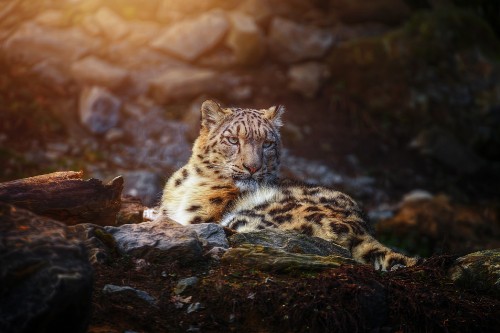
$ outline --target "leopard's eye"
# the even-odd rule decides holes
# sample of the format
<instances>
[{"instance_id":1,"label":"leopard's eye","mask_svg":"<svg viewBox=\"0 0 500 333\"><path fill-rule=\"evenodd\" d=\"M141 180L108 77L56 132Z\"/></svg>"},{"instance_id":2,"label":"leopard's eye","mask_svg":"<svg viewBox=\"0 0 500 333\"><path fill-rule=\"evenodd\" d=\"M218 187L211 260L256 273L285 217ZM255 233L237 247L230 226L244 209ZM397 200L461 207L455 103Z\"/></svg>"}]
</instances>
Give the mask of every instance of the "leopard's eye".
<instances>
[{"instance_id":1,"label":"leopard's eye","mask_svg":"<svg viewBox=\"0 0 500 333\"><path fill-rule=\"evenodd\" d=\"M270 140L266 140L265 142L264 140L263 146L264 148L268 148L272 146L274 143L274 142Z\"/></svg>"},{"instance_id":2,"label":"leopard's eye","mask_svg":"<svg viewBox=\"0 0 500 333\"><path fill-rule=\"evenodd\" d=\"M227 140L230 144L235 145L239 144L239 139L236 137L227 137Z\"/></svg>"}]
</instances>

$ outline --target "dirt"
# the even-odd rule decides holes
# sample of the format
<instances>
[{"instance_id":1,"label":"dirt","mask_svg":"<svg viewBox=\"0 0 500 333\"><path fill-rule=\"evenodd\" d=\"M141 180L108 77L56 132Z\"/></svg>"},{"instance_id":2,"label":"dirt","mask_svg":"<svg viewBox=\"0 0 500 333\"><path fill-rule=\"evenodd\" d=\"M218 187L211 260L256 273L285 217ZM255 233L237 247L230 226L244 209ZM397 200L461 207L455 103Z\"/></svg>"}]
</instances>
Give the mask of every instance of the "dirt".
<instances>
[{"instance_id":1,"label":"dirt","mask_svg":"<svg viewBox=\"0 0 500 333\"><path fill-rule=\"evenodd\" d=\"M446 278L446 272L454 257L433 257L421 266L388 273L380 273L365 265L347 265L337 269L289 275L257 271L243 266L221 264L215 261L206 262L184 266L176 264L157 264L149 263L141 268L130 258L114 258L112 264L95 266L95 289L93 297L93 314L89 332L122 332L128 330L139 332L321 332L333 330L340 332L364 331L375 329L385 332L420 332L425 331L476 332L493 332L499 324L500 299L473 290L459 289ZM127 285L147 292L158 300L155 306L126 294L120 296L103 294L102 289L105 284ZM197 285L176 296L173 291L178 279L197 275L200 279ZM187 314L187 308L194 303L200 303L202 308Z\"/></svg>"}]
</instances>

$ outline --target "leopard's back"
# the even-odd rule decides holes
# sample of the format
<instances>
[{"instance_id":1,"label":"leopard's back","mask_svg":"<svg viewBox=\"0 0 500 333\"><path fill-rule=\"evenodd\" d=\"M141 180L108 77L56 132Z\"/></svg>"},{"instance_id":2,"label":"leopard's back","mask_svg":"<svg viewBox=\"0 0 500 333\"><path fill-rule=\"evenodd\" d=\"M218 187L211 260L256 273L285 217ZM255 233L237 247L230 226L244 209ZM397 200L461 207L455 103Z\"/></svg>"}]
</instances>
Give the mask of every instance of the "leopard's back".
<instances>
[{"instance_id":1,"label":"leopard's back","mask_svg":"<svg viewBox=\"0 0 500 333\"><path fill-rule=\"evenodd\" d=\"M372 236L372 229L359 205L350 197L344 193L320 186L295 185L262 187L254 192L240 197L222 219L221 224L241 232L246 232L268 228L276 228L284 230L294 230L301 233L333 241L351 251L354 259L361 262L372 264L375 268L386 270L397 265L410 266L416 263L415 259L409 258L393 251L380 243Z\"/></svg>"}]
</instances>

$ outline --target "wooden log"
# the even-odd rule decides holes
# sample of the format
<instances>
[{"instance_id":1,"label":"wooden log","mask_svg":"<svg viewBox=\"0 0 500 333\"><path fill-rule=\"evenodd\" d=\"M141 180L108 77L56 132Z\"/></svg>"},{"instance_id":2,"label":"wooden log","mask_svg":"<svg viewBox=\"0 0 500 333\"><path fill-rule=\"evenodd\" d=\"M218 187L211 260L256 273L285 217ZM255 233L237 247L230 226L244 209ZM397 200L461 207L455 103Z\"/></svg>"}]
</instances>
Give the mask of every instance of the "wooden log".
<instances>
[{"instance_id":1,"label":"wooden log","mask_svg":"<svg viewBox=\"0 0 500 333\"><path fill-rule=\"evenodd\" d=\"M95 179L83 180L83 172L66 171L68 172L58 172L6 182L0 184L0 201L29 210L39 215L49 217L69 225L73 225L81 223L91 223L101 225L116 225L116 215L121 205L121 193L123 189L123 180L121 176L114 178L110 183L105 185L99 180Z\"/></svg>"}]
</instances>

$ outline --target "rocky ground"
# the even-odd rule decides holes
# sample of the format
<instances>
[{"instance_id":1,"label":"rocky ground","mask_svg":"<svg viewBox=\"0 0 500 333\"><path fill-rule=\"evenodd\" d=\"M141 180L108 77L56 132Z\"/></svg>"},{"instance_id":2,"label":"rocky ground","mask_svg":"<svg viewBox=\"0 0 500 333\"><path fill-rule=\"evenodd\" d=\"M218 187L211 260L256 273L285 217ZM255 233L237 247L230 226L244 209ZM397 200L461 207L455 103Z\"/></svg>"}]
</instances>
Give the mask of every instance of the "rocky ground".
<instances>
[{"instance_id":1,"label":"rocky ground","mask_svg":"<svg viewBox=\"0 0 500 333\"><path fill-rule=\"evenodd\" d=\"M154 206L169 175L188 159L191 143L197 134L199 105L208 97L227 105L261 107L284 103L287 109L283 138L286 149L283 173L285 177L331 186L347 191L365 206L381 240L412 255L429 256L439 254L463 255L480 250L499 248L500 118L500 49L497 7L487 2L378 0L374 1L243 1L105 0L46 0L42 1L14 0L0 4L0 181L5 181L58 170L84 170L87 176L107 180L123 174L125 185L123 194L138 197L146 206ZM460 320L452 321L444 313L457 312L449 305L455 285L445 282L454 258L445 257L431 261L426 267L382 276L357 266L308 274L304 286L299 283L305 276L255 271L209 258L200 265L152 264L111 252L106 264L95 264L94 318L91 326L97 332L119 330L156 331L238 329L248 324L251 330L317 330L333 322L349 331L358 323L359 329L377 326L392 330L460 329ZM423 292L422 299L431 299L428 308L415 306L415 311L397 316L404 298L391 299L382 324L367 318L366 323L340 310L318 314L308 302L279 312L278 303L266 306L266 298L294 303L285 295L301 294L299 290L285 291L289 280L298 288L315 287L321 305L339 301L344 294L329 296L324 293L340 280L346 294L349 279L340 276L354 276L360 281L378 281L376 289L390 296L397 290L423 291L426 283L436 288L435 299ZM171 292L177 280L193 275L207 282L234 276L254 288L240 290L236 279L221 288L211 301L205 283L196 286L196 294L182 295ZM459 305L463 322L493 324L488 318L486 294L471 293ZM159 302L155 306L112 298L102 290L106 284L126 285L146 291ZM303 318L319 318L298 325L289 314L307 311ZM422 326L405 326L426 312ZM198 303L211 311L198 309L187 314L188 306ZM341 277L325 284L315 282L333 274ZM227 293L236 295L232 305L221 301ZM135 200L135 222L142 205ZM154 311L155 324L143 319ZM277 288L260 294L270 284ZM131 217L124 213L117 218L121 221ZM227 308L206 305L219 302ZM259 316L269 310L269 318Z\"/></svg>"}]
</instances>

